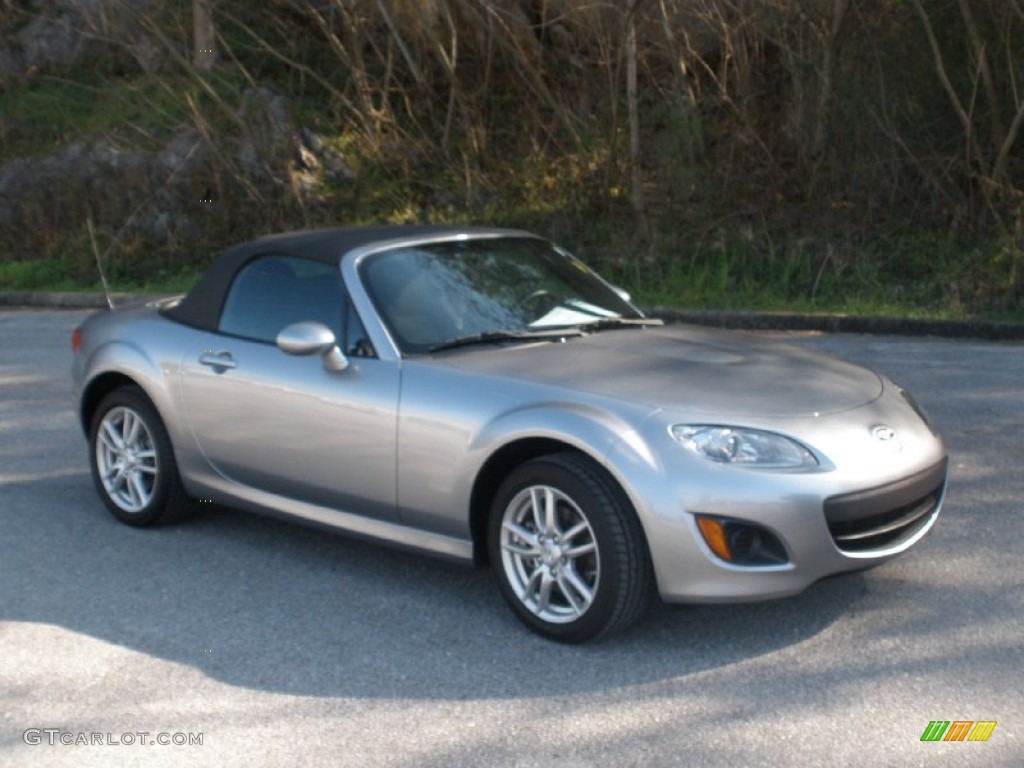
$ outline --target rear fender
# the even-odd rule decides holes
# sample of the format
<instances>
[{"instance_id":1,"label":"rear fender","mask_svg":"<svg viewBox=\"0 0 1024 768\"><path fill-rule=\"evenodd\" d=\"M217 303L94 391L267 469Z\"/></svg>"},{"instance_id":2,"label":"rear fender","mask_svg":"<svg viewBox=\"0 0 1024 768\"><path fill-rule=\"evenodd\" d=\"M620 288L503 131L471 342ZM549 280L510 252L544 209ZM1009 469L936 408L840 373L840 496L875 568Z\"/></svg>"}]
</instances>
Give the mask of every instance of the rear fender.
<instances>
[{"instance_id":1,"label":"rear fender","mask_svg":"<svg viewBox=\"0 0 1024 768\"><path fill-rule=\"evenodd\" d=\"M84 431L88 433L93 411L105 393L117 387L111 387L111 377L116 377L121 381L127 380L141 388L156 408L164 422L174 446L180 446L188 437L167 415L176 413L179 406L169 377L178 366L178 361L158 358L142 349L139 345L123 340L114 340L95 347L83 369L83 381L80 417Z\"/></svg>"}]
</instances>

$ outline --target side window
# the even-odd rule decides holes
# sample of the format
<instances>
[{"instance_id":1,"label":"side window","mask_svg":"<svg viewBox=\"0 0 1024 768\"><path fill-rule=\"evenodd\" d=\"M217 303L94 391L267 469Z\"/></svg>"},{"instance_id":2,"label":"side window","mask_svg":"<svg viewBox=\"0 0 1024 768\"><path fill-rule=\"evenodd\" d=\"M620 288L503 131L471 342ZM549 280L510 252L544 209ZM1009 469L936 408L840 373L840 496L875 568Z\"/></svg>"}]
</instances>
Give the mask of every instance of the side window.
<instances>
[{"instance_id":1,"label":"side window","mask_svg":"<svg viewBox=\"0 0 1024 768\"><path fill-rule=\"evenodd\" d=\"M340 338L342 331L342 295L339 271L335 265L289 256L268 255L259 257L246 265L237 273L230 288L220 317L219 330L223 333L274 344L278 332L292 323L303 321L318 321L324 323Z\"/></svg>"}]
</instances>

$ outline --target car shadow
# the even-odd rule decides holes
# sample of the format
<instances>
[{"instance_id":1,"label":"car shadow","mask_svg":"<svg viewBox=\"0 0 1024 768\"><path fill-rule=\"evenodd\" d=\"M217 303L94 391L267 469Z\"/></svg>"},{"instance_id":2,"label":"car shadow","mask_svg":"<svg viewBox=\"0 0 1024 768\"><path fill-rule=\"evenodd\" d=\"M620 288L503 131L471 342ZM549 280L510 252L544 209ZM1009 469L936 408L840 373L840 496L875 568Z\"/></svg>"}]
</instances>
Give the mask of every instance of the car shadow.
<instances>
[{"instance_id":1,"label":"car shadow","mask_svg":"<svg viewBox=\"0 0 1024 768\"><path fill-rule=\"evenodd\" d=\"M868 574L853 574L825 580L799 596L765 603L683 607L655 606L637 627L602 643L566 647L532 635L518 623L503 602L490 572L422 557L280 521L214 506L185 524L137 530L116 522L100 503L86 474L77 472L4 487L7 496L30 498L44 513L31 515L27 504L17 505L4 517L8 540L2 569L3 621L44 622L196 669L229 685L308 696L488 698L570 694L683 677L739 663L808 641L859 607L869 595Z\"/></svg>"}]
</instances>

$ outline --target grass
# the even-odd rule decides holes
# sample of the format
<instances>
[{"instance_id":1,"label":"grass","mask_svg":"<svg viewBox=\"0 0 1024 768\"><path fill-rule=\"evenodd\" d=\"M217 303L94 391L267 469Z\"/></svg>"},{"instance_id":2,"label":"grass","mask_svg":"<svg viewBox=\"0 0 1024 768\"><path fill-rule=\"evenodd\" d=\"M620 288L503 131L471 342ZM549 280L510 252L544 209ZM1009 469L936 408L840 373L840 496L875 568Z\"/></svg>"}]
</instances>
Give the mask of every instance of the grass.
<instances>
[{"instance_id":1,"label":"grass","mask_svg":"<svg viewBox=\"0 0 1024 768\"><path fill-rule=\"evenodd\" d=\"M29 291L60 291L89 290L93 287L78 284L70 277L60 260L45 258L31 260L17 260L0 263L0 290Z\"/></svg>"},{"instance_id":2,"label":"grass","mask_svg":"<svg viewBox=\"0 0 1024 768\"><path fill-rule=\"evenodd\" d=\"M815 284L807 258L776 257L773 262L744 272L742 262L754 259L750 254L726 253L695 249L688 254L676 254L664 264L652 264L640 270L620 263L618 267L609 255L588 259L611 281L630 291L637 305L692 309L821 313L937 319L982 320L1005 322L1024 322L1024 309L1017 307L995 303L983 308L950 300L949 285L938 276L928 281L917 281L911 286L872 275L870 279L852 269L824 271ZM87 275L76 281L69 276L68 259L46 258L0 262L0 290L41 291L103 291L96 268L78 272ZM119 274L116 269L108 277L112 292L168 294L187 292L200 275L202 270L186 266L178 272L166 267L142 279Z\"/></svg>"},{"instance_id":3,"label":"grass","mask_svg":"<svg viewBox=\"0 0 1024 768\"><path fill-rule=\"evenodd\" d=\"M595 265L611 279L631 291L640 305L698 309L778 311L944 319L981 319L993 321L1024 322L1024 302L1007 287L995 294L992 285L1012 278L1005 268L1005 256L997 243L961 244L936 236L921 236L899 244L887 241L856 246L840 238L824 239L793 238L788 241L763 237L710 244L698 243L668 250L655 262L640 266L619 261ZM888 248L889 260L880 260L875 252L880 247Z\"/></svg>"},{"instance_id":4,"label":"grass","mask_svg":"<svg viewBox=\"0 0 1024 768\"><path fill-rule=\"evenodd\" d=\"M103 288L98 272L94 269L89 279L75 279L71 277L67 259L52 258L0 262L0 291L23 291L102 292ZM195 269L187 268L177 272L161 271L146 279L123 279L117 275L108 275L111 291L118 293L143 293L168 294L185 292L193 285L200 275Z\"/></svg>"}]
</instances>

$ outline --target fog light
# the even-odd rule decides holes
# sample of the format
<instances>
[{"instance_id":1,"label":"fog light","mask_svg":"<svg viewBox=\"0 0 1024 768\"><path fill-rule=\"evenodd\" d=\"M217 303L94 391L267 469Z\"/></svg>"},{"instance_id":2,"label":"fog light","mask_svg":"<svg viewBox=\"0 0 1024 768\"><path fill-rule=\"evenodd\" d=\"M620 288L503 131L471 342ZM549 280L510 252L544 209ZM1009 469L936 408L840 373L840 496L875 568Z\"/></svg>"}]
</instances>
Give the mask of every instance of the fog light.
<instances>
[{"instance_id":1,"label":"fog light","mask_svg":"<svg viewBox=\"0 0 1024 768\"><path fill-rule=\"evenodd\" d=\"M763 527L739 520L717 516L695 515L697 525L706 544L717 557L732 564L753 566L786 564L788 560L785 549L777 536Z\"/></svg>"},{"instance_id":2,"label":"fog light","mask_svg":"<svg viewBox=\"0 0 1024 768\"><path fill-rule=\"evenodd\" d=\"M730 529L728 535L729 548L736 558L741 560L748 558L759 550L761 546L761 536L757 530L749 526L733 525Z\"/></svg>"}]
</instances>

